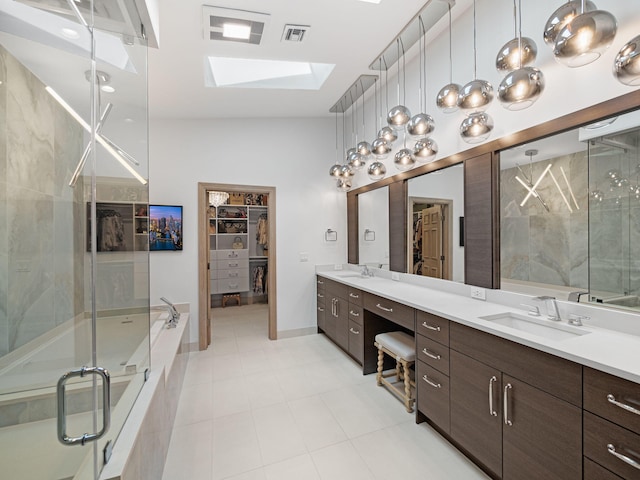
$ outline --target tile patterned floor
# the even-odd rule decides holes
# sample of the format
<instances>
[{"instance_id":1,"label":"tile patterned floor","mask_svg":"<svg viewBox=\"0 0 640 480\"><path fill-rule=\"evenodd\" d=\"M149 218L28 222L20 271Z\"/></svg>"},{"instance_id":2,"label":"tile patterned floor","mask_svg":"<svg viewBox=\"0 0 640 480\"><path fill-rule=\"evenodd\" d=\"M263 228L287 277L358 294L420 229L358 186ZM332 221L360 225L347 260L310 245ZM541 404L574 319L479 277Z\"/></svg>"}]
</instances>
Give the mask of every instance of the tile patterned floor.
<instances>
[{"instance_id":1,"label":"tile patterned floor","mask_svg":"<svg viewBox=\"0 0 640 480\"><path fill-rule=\"evenodd\" d=\"M376 384L374 375L363 376L359 366L322 334L271 341L267 340L267 312L265 304L214 309L212 346L206 351L191 354L162 480L373 480L446 480L471 480L489 478L425 424L416 425L413 417L394 396Z\"/></svg>"}]
</instances>

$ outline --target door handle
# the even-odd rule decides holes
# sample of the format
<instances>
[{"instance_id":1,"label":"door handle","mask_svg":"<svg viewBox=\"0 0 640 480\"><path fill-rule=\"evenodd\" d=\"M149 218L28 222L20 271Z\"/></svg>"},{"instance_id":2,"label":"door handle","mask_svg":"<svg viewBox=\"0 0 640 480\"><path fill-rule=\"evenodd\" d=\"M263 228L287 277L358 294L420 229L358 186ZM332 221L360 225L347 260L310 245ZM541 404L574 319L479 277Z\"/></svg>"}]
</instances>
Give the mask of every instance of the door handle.
<instances>
[{"instance_id":1,"label":"door handle","mask_svg":"<svg viewBox=\"0 0 640 480\"><path fill-rule=\"evenodd\" d=\"M57 433L58 439L62 444L67 446L79 444L83 445L87 442L96 440L102 437L109 429L111 417L110 412L110 375L108 371L100 367L82 367L81 369L73 370L68 372L61 376L57 383ZM103 425L101 430L96 433L86 433L79 437L69 437L66 432L66 419L67 415L66 392L65 384L68 380L75 377L84 377L88 375L96 375L101 377L103 382Z\"/></svg>"},{"instance_id":2,"label":"door handle","mask_svg":"<svg viewBox=\"0 0 640 480\"><path fill-rule=\"evenodd\" d=\"M504 388L503 404L504 420L505 425L510 426L514 425L512 421L509 417L508 405L509 401L509 391L513 388L511 384L509 382Z\"/></svg>"},{"instance_id":3,"label":"door handle","mask_svg":"<svg viewBox=\"0 0 640 480\"><path fill-rule=\"evenodd\" d=\"M493 386L497 379L495 376L492 376L489 382L489 403L490 415L493 416L497 416L498 414L494 409L493 403L494 399L494 393Z\"/></svg>"}]
</instances>

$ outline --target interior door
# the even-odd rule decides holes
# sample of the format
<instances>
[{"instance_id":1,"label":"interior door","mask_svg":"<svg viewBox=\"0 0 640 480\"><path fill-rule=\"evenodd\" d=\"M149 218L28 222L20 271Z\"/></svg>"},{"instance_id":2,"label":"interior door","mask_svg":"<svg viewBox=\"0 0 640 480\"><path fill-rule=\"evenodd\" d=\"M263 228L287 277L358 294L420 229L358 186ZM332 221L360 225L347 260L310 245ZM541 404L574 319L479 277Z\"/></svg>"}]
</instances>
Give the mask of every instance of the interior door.
<instances>
[{"instance_id":1,"label":"interior door","mask_svg":"<svg viewBox=\"0 0 640 480\"><path fill-rule=\"evenodd\" d=\"M441 205L436 205L422 210L422 227L423 231L422 240L422 256L423 262L422 271L423 275L438 278L442 278L443 255L443 218Z\"/></svg>"}]
</instances>

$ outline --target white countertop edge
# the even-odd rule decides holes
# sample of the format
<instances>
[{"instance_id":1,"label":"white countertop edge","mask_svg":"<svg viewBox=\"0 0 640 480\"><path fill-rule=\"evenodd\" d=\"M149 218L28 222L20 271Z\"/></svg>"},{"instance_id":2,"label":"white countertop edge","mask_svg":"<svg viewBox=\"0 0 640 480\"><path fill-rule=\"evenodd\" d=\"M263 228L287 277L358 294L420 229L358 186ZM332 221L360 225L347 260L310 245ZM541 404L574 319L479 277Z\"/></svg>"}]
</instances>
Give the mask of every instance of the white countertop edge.
<instances>
[{"instance_id":1,"label":"white countertop edge","mask_svg":"<svg viewBox=\"0 0 640 480\"><path fill-rule=\"evenodd\" d=\"M417 281L409 283L404 279L415 275L400 274L401 281L391 280L391 272L376 269L374 278L340 276L352 272L357 275L360 270L347 265L340 271L331 266L317 266L316 273L321 276L397 302L500 337L640 384L640 335L627 332L626 321L635 321L640 328L640 314L616 311L600 307L559 301L562 317L566 318L570 312L593 317L583 328L591 332L587 335L560 341L547 339L489 322L478 317L509 311L526 314L525 307L521 306L524 300L530 303L531 297L497 290L487 290L487 301L481 301L470 298L469 293L471 286L435 279L424 279L418 276ZM616 330L615 320L622 321L623 331ZM602 328L602 325L611 325L615 328ZM429 286L415 284L423 283Z\"/></svg>"}]
</instances>

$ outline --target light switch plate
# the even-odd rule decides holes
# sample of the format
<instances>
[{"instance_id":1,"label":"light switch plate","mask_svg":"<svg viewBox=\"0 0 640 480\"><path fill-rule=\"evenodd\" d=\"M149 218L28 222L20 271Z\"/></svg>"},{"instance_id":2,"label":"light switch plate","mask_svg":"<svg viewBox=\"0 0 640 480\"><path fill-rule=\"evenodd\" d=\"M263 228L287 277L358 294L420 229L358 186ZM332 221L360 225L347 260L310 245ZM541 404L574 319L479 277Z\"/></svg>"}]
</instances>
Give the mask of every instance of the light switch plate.
<instances>
[{"instance_id":1,"label":"light switch plate","mask_svg":"<svg viewBox=\"0 0 640 480\"><path fill-rule=\"evenodd\" d=\"M484 288L476 287L471 287L471 298L473 298L479 300L486 300L486 291Z\"/></svg>"},{"instance_id":2,"label":"light switch plate","mask_svg":"<svg viewBox=\"0 0 640 480\"><path fill-rule=\"evenodd\" d=\"M299 258L300 262L308 262L309 260L309 256L308 252L300 252L299 254Z\"/></svg>"}]
</instances>

